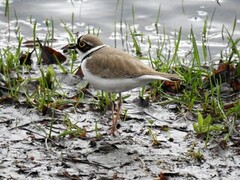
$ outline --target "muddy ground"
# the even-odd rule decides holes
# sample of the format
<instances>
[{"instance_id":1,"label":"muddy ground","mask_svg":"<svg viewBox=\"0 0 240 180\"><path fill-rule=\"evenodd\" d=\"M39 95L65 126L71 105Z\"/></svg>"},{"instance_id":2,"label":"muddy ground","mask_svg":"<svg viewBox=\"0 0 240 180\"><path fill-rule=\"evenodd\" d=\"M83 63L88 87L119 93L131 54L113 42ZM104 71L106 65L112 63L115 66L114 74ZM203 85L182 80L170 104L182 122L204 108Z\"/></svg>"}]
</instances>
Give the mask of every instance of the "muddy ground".
<instances>
[{"instance_id":1,"label":"muddy ground","mask_svg":"<svg viewBox=\"0 0 240 180\"><path fill-rule=\"evenodd\" d=\"M205 149L205 142L201 138L197 138L192 125L196 121L197 117L190 113L175 113L176 107L173 103L162 107L159 103L152 103L147 107L141 107L138 99L139 89L128 92L123 95L131 95L124 101L122 112L127 109L127 119L119 121L119 135L114 137L109 134L109 129L111 125L111 111L102 112L98 111L95 105L97 101L91 95L87 94L85 96L77 107L70 103L69 107L62 110L49 111L44 117L36 108L26 106L24 102L17 102L10 99L6 99L1 102L0 127L1 131L0 142L0 179L95 179L159 179L163 178L176 179L239 179L240 175L239 145L235 142L239 142L239 136L233 136L232 140L228 141L226 145L221 144L219 138L214 138ZM86 129L86 134L81 137L58 136L67 129L65 121L66 114L72 123ZM193 156L199 149L203 157L198 160ZM74 92L78 88L77 84L68 91ZM92 88L88 89L94 94L96 93ZM52 138L48 138L50 131ZM101 136L96 137L96 133L100 134ZM151 127L151 121L154 121ZM98 131L96 132L96 124ZM158 141L154 143L154 139Z\"/></svg>"}]
</instances>

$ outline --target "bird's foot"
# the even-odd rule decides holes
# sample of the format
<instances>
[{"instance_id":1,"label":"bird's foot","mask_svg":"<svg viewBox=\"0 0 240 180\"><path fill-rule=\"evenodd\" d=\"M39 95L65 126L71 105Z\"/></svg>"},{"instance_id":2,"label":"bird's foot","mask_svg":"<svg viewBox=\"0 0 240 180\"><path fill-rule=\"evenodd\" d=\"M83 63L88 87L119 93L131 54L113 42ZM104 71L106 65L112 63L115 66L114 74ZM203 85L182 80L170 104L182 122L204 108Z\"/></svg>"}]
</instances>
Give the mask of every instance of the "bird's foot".
<instances>
[{"instance_id":1,"label":"bird's foot","mask_svg":"<svg viewBox=\"0 0 240 180\"><path fill-rule=\"evenodd\" d=\"M113 136L118 136L119 134L117 127L117 120L115 119L111 122L113 122L112 125L111 129L110 130L110 134Z\"/></svg>"}]
</instances>

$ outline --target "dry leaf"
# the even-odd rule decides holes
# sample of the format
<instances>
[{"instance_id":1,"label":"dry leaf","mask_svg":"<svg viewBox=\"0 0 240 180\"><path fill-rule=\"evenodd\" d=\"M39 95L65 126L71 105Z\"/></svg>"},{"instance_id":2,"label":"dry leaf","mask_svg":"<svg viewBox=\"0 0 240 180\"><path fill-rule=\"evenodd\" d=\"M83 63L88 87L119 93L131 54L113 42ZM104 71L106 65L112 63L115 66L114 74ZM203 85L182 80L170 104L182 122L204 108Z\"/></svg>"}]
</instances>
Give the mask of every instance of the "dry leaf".
<instances>
[{"instance_id":1,"label":"dry leaf","mask_svg":"<svg viewBox=\"0 0 240 180\"><path fill-rule=\"evenodd\" d=\"M59 52L55 50L50 47L46 46L43 46L39 39L37 39L38 42L40 46L42 52L41 53L42 63L45 64L55 64L62 63L66 61L66 57Z\"/></svg>"}]
</instances>

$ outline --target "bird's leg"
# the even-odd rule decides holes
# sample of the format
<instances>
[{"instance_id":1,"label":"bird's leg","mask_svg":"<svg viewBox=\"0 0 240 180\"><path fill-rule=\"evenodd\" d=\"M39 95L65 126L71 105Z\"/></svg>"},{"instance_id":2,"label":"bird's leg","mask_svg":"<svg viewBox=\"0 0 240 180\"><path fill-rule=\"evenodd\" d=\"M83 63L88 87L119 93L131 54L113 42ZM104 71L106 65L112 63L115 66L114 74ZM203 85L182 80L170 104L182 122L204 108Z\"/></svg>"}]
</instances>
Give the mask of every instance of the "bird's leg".
<instances>
[{"instance_id":1,"label":"bird's leg","mask_svg":"<svg viewBox=\"0 0 240 180\"><path fill-rule=\"evenodd\" d=\"M116 122L114 116L114 103L115 102L111 101L112 107L111 106L112 114L112 125L111 132L110 132L113 136L114 134L114 133L116 130Z\"/></svg>"},{"instance_id":2,"label":"bird's leg","mask_svg":"<svg viewBox=\"0 0 240 180\"><path fill-rule=\"evenodd\" d=\"M115 135L115 131L117 130L116 127L116 123L114 113L115 108L113 107L115 107L114 102L112 99L111 94L109 94L110 99L111 103L112 118L112 126L110 132L111 135Z\"/></svg>"},{"instance_id":3,"label":"bird's leg","mask_svg":"<svg viewBox=\"0 0 240 180\"><path fill-rule=\"evenodd\" d=\"M112 96L111 95L113 94L109 93L108 94L110 101L111 105L112 117L112 122L114 119L114 103L112 99Z\"/></svg>"},{"instance_id":4,"label":"bird's leg","mask_svg":"<svg viewBox=\"0 0 240 180\"><path fill-rule=\"evenodd\" d=\"M121 93L119 93L119 99L117 111L115 119L114 116L114 104L112 104L112 125L111 134L114 135L115 135L116 130L117 132L117 128L116 125L117 127L117 122L120 116L121 107L122 103L122 100Z\"/></svg>"},{"instance_id":5,"label":"bird's leg","mask_svg":"<svg viewBox=\"0 0 240 180\"><path fill-rule=\"evenodd\" d=\"M122 103L122 97L120 92L119 95L119 99L117 112L115 120L117 125L117 122L120 116L121 107Z\"/></svg>"}]
</instances>

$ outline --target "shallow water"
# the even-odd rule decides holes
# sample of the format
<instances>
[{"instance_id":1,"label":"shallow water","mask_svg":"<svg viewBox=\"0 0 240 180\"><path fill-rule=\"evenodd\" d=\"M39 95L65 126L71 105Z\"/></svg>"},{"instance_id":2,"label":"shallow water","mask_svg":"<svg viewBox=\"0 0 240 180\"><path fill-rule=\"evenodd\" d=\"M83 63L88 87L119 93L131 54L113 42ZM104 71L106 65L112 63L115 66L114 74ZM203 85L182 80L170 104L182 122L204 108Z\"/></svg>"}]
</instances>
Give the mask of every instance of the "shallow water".
<instances>
[{"instance_id":1,"label":"shallow water","mask_svg":"<svg viewBox=\"0 0 240 180\"><path fill-rule=\"evenodd\" d=\"M211 147L204 148L205 144L194 136L192 124L197 118L186 113L180 117L173 112L157 103L153 103L147 108L139 107L138 103L134 103L139 94L139 88L123 94L130 95L123 104L123 110L128 110L126 121L120 123L120 136L112 137L107 134L111 123L110 112L103 114L94 109L96 101L93 97L86 97L81 101L79 106L75 107L70 101L68 109L56 110L54 115L43 115L34 108L26 107L19 103L9 101L0 104L0 179L22 179L26 178L59 179L73 178L92 179L108 178L113 179L117 176L121 179L155 179L162 172L171 179L238 179L240 175L239 148L231 141L227 150L220 147L219 142L211 142ZM166 48L166 54L172 49L176 33L182 27L182 40L180 46L179 55L187 61L192 59L186 57L192 47L188 39L191 26L201 47L201 33L206 16L211 24L208 36L211 55L208 60L214 59L218 60L220 51L227 47L226 40L222 40L222 25L226 26L230 32L233 26L233 19L237 17L237 24L233 38L239 37L240 33L239 25L240 21L239 0L220 1L220 6L213 0L198 1L194 0L152 0L124 1L122 10L122 1L118 1L110 0L79 0L71 1L57 0L53 1L41 0L10 0L10 19L4 16L4 1L0 0L0 49L10 46L14 51L18 44L17 37L19 32L23 37L23 41L32 40L33 34L33 23L37 22L36 36L43 40L48 32L46 25L46 19L54 21L54 36L56 40L53 44L54 49L60 50L60 48L68 43L69 37L61 22L66 22L69 29L80 34L99 29L101 38L109 45L115 46L115 39L118 48L126 50L128 42L122 45L122 40L129 31L129 26L134 26L139 32L144 34L141 46L143 51L148 50L147 37L151 39L155 48L158 40L167 36L169 43ZM70 74L57 73L61 86L58 90L71 98L77 94L78 89L86 84ZM60 133L66 129L64 122L66 115L73 123L87 129L87 138L83 139L77 138L57 137ZM190 157L189 150L193 148L196 152L199 148L205 157L202 161L195 161ZM150 121L154 121L152 129L160 144L152 145L152 138L149 134ZM158 24L159 35L156 32L155 23L160 6L160 14ZM100 140L96 140L96 124L99 128L98 133L104 135ZM56 139L47 139L53 121L52 134ZM39 72L35 66L31 77L39 76ZM96 148L89 145L90 139L96 142ZM117 40L113 34L115 26L118 35ZM75 18L72 24L72 14ZM121 27L124 35L121 37ZM20 30L16 31L20 26Z\"/></svg>"},{"instance_id":2,"label":"shallow water","mask_svg":"<svg viewBox=\"0 0 240 180\"><path fill-rule=\"evenodd\" d=\"M117 27L116 31L120 34L120 26L124 33L129 31L129 26L134 25L138 31L148 36L153 40L153 44L156 39L159 39L159 35L156 35L156 30L154 24L156 22L159 8L160 8L160 14L158 22L159 34L167 34L171 40L175 39L174 35L182 26L183 32L181 46L179 55L185 56L191 47L188 39L192 27L200 46L201 44L201 34L205 19L208 18L209 31L208 36L209 41L208 44L211 48L211 55L214 57L209 57L209 59L213 58L222 50L227 46L226 41L222 40L222 31L223 25L231 32L235 17L237 20L237 24L234 37L238 37L240 33L239 25L240 21L239 17L240 13L238 8L240 4L239 0L220 1L220 6L216 1L212 0L197 1L189 0L182 1L180 0L175 1L163 0L158 1L150 0L146 4L145 0L116 1L108 0L103 1L95 0L90 1L84 0L69 1L58 0L51 2L44 0L40 1L34 0L31 1L25 0L10 1L10 27L14 30L17 16L21 34L27 39L32 38L32 29L33 25L29 22L36 20L38 24L37 37L45 37L46 31L46 27L45 23L46 19L53 19L54 23L56 38L65 41L68 37L66 32L62 26L62 21L66 23L73 32L85 33L89 30L95 29L101 32L100 36L107 44L114 45L114 35L113 37L114 28ZM5 16L4 18L4 0L2 0L0 8L1 15L0 19L1 29L0 42L3 47L9 43L6 39L9 35L6 29L9 25ZM11 40L16 40L14 32L10 33ZM123 48L119 39L117 44L119 48ZM72 22L72 16L74 16L73 25ZM14 16L14 9L16 13Z\"/></svg>"}]
</instances>

